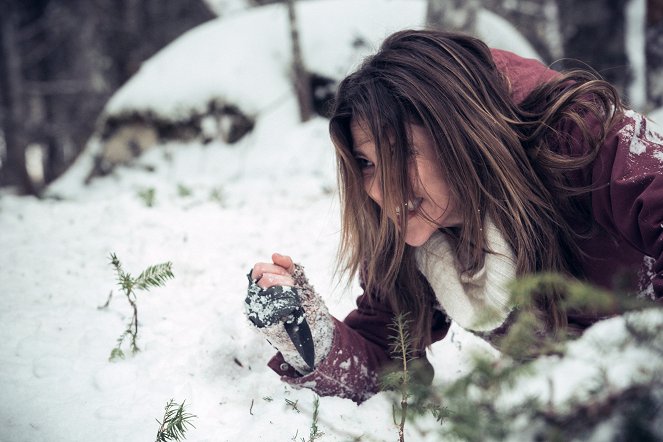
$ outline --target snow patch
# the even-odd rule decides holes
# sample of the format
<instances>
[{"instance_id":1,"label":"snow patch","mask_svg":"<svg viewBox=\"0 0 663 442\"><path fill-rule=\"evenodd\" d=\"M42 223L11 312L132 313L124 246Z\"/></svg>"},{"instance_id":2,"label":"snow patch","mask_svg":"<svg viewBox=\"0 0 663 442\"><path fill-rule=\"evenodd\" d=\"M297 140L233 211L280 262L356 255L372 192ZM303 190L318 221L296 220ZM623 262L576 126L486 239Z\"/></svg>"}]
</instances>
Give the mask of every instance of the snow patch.
<instances>
[{"instance_id":1,"label":"snow patch","mask_svg":"<svg viewBox=\"0 0 663 442\"><path fill-rule=\"evenodd\" d=\"M633 123L625 125L618 134L623 141L629 141L629 150L632 155L640 155L646 151L646 145L641 138L642 135L641 128L643 117L631 110L626 110L624 114L626 118L630 119Z\"/></svg>"},{"instance_id":2,"label":"snow patch","mask_svg":"<svg viewBox=\"0 0 663 442\"><path fill-rule=\"evenodd\" d=\"M653 284L653 280L656 276L654 269L655 259L646 255L643 260L642 266L639 272L640 290L639 296L643 297L648 299L655 300L655 294ZM661 227L663 230L663 223Z\"/></svg>"}]
</instances>

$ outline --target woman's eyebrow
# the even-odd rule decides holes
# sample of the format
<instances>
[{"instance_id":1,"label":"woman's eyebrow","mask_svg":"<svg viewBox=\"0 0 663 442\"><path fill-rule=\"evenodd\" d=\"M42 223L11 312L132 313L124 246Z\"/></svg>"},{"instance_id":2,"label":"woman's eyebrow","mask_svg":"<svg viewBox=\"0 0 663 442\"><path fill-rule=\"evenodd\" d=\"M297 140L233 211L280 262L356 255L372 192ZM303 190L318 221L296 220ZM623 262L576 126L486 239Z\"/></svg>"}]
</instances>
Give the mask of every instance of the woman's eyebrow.
<instances>
[{"instance_id":1,"label":"woman's eyebrow","mask_svg":"<svg viewBox=\"0 0 663 442\"><path fill-rule=\"evenodd\" d=\"M362 129L353 131L352 136L353 146L353 150L356 150L369 143L373 141L373 137L366 130Z\"/></svg>"},{"instance_id":2,"label":"woman's eyebrow","mask_svg":"<svg viewBox=\"0 0 663 442\"><path fill-rule=\"evenodd\" d=\"M353 147L352 150L352 154L355 156L360 156L368 158L370 156L369 155L363 148L364 145L368 143L364 143L364 144L357 146Z\"/></svg>"},{"instance_id":3,"label":"woman's eyebrow","mask_svg":"<svg viewBox=\"0 0 663 442\"><path fill-rule=\"evenodd\" d=\"M368 138L362 138L360 139L355 141L352 146L352 151L355 152L361 152L366 144L369 144L372 140Z\"/></svg>"}]
</instances>

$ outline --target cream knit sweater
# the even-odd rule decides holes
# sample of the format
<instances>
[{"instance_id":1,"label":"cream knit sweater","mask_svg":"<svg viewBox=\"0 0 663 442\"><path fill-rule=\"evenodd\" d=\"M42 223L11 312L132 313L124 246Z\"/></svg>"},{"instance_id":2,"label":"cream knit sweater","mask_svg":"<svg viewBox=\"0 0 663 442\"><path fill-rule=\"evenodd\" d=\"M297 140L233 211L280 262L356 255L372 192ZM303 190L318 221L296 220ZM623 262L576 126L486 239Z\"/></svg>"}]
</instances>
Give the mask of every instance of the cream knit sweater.
<instances>
[{"instance_id":1,"label":"cream knit sweater","mask_svg":"<svg viewBox=\"0 0 663 442\"><path fill-rule=\"evenodd\" d=\"M486 219L484 227L488 249L493 253L487 253L483 268L472 276L463 274L452 244L446 234L438 231L423 245L416 250L416 258L418 267L430 284L441 306L447 315L465 329L481 332L491 331L497 328L505 321L511 310L509 303L509 293L506 286L515 276L515 261L513 252L503 236L490 219Z\"/></svg>"}]
</instances>

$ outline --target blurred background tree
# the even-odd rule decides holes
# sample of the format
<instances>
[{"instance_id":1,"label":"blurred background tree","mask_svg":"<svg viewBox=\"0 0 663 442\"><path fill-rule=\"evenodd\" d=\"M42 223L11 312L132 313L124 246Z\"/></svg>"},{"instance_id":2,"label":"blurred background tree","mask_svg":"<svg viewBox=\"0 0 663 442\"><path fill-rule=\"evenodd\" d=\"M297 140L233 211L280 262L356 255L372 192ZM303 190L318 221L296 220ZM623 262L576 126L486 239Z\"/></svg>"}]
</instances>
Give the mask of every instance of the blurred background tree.
<instances>
[{"instance_id":1,"label":"blurred background tree","mask_svg":"<svg viewBox=\"0 0 663 442\"><path fill-rule=\"evenodd\" d=\"M186 30L216 16L202 0L2 0L0 58L0 145L4 145L5 154L0 156L0 186L14 186L18 192L37 194L43 186L61 174L83 148L104 105L113 92L137 71L141 63ZM26 155L31 149L41 157L43 176L30 175L27 170Z\"/></svg>"},{"instance_id":2,"label":"blurred background tree","mask_svg":"<svg viewBox=\"0 0 663 442\"><path fill-rule=\"evenodd\" d=\"M557 69L582 68L590 67L618 88L631 106L640 111L651 110L663 106L663 0L586 0L581 2L573 0L428 0L427 21L428 25L472 32L477 7L483 7L507 19L524 35L541 56L543 61ZM629 59L629 43L637 50L642 49L643 60ZM644 17L628 17L637 6L646 13ZM638 25L639 29L627 29L629 23ZM643 90L633 90L632 86L637 83ZM636 78L639 74L645 78ZM637 40L642 35L642 41Z\"/></svg>"}]
</instances>

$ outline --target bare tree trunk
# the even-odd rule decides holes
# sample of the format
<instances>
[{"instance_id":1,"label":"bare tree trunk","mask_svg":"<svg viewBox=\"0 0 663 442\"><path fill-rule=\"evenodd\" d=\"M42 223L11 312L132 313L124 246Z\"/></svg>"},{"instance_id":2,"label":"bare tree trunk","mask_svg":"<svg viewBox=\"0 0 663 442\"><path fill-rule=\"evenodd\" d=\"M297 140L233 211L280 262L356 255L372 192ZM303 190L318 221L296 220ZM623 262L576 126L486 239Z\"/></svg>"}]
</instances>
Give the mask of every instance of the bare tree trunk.
<instances>
[{"instance_id":1,"label":"bare tree trunk","mask_svg":"<svg viewBox=\"0 0 663 442\"><path fill-rule=\"evenodd\" d=\"M648 0L647 5L647 11L646 15L647 19L645 32L646 36L645 51L647 79L647 99L649 107L656 108L663 106L663 0Z\"/></svg>"},{"instance_id":2,"label":"bare tree trunk","mask_svg":"<svg viewBox=\"0 0 663 442\"><path fill-rule=\"evenodd\" d=\"M3 129L7 151L7 159L6 164L2 165L0 183L17 186L20 193L37 194L26 168L25 152L27 141L22 127L27 117L23 79L22 64L17 39L17 32L19 15L13 3L9 2L1 16L1 50L2 63L0 63L0 93L3 97L4 111Z\"/></svg>"},{"instance_id":3,"label":"bare tree trunk","mask_svg":"<svg viewBox=\"0 0 663 442\"><path fill-rule=\"evenodd\" d=\"M460 31L472 34L476 34L476 17L480 4L479 0L428 0L427 4L426 21L426 25L431 28L453 31Z\"/></svg>"},{"instance_id":4,"label":"bare tree trunk","mask_svg":"<svg viewBox=\"0 0 663 442\"><path fill-rule=\"evenodd\" d=\"M481 6L506 19L529 41L545 63L549 64L564 57L560 31L558 5L556 0L482 0Z\"/></svg>"},{"instance_id":5,"label":"bare tree trunk","mask_svg":"<svg viewBox=\"0 0 663 442\"><path fill-rule=\"evenodd\" d=\"M300 118L302 122L308 121L313 116L313 102L310 75L305 69L302 57L296 15L294 0L286 0L288 11L292 50L293 76L293 81L299 106L300 114Z\"/></svg>"},{"instance_id":6,"label":"bare tree trunk","mask_svg":"<svg viewBox=\"0 0 663 442\"><path fill-rule=\"evenodd\" d=\"M625 28L626 0L587 0L580 2L576 0L558 0L560 21L564 51L564 55L569 61L565 63L565 68L583 67L589 65L608 81L615 85L622 95L630 82L630 75L625 43ZM581 61L579 65L572 62L573 59Z\"/></svg>"}]
</instances>

